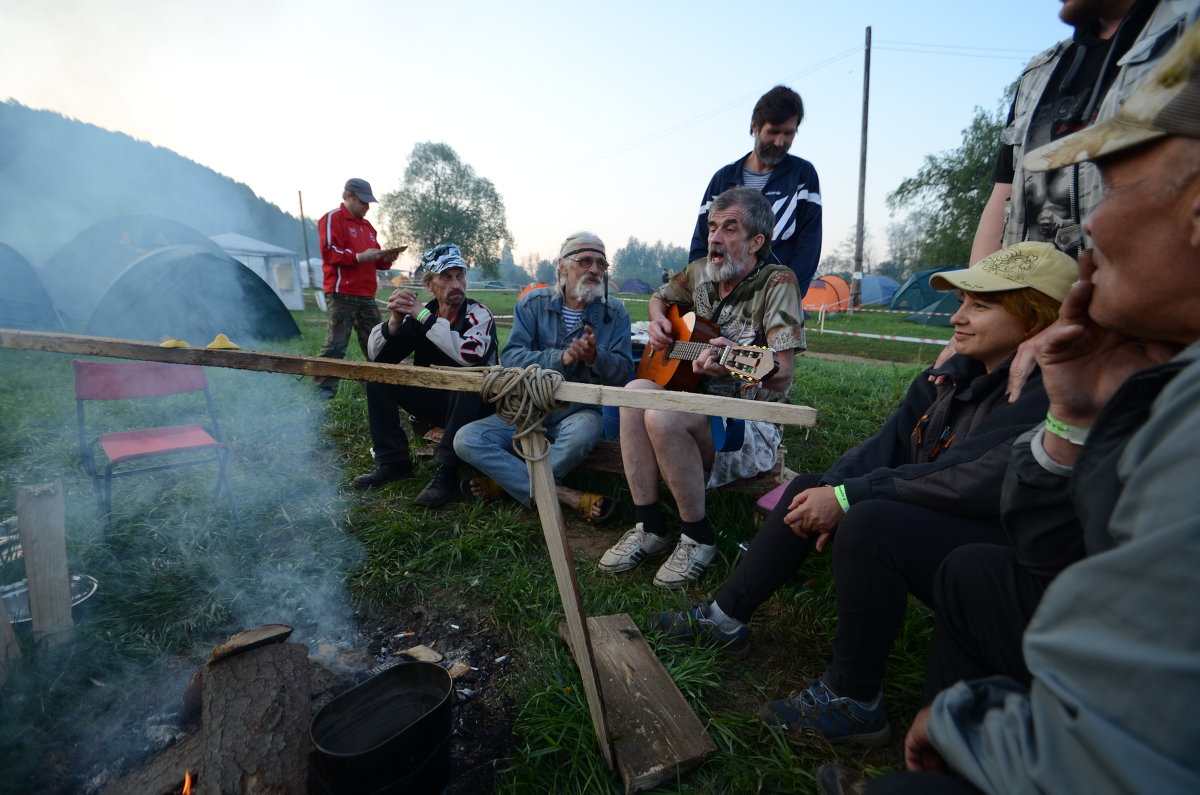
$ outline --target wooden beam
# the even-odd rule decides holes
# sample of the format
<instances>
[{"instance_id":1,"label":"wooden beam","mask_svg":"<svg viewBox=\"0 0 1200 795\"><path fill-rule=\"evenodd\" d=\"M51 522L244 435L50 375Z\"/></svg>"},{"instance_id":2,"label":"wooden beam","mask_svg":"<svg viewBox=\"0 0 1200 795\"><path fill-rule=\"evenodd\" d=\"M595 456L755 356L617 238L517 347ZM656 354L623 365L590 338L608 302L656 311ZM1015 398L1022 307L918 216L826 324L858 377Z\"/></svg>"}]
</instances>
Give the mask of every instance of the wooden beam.
<instances>
[{"instance_id":1,"label":"wooden beam","mask_svg":"<svg viewBox=\"0 0 1200 795\"><path fill-rule=\"evenodd\" d=\"M34 641L49 648L68 640L72 629L70 574L67 563L65 539L65 511L62 485L57 483L17 487L17 501L21 541L25 563Z\"/></svg>"},{"instance_id":2,"label":"wooden beam","mask_svg":"<svg viewBox=\"0 0 1200 795\"><path fill-rule=\"evenodd\" d=\"M418 386L459 391L480 391L484 375L475 368L435 368L353 361L258 351L197 348L163 348L153 343L78 335L0 329L0 348L31 350L210 366L311 376L331 376L343 379ZM628 389L563 381L556 390L555 397L562 401L600 405L663 409L800 426L816 425L817 411L810 407L687 393Z\"/></svg>"}]
</instances>

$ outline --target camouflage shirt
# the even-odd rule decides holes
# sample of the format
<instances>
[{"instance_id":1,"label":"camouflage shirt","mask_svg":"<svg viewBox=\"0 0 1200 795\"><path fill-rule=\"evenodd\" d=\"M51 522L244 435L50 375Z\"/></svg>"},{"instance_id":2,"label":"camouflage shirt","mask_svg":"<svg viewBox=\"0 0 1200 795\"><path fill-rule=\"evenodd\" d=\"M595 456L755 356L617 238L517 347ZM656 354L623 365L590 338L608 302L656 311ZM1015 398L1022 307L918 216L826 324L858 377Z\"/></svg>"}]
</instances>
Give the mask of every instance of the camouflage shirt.
<instances>
[{"instance_id":1,"label":"camouflage shirt","mask_svg":"<svg viewBox=\"0 0 1200 795\"><path fill-rule=\"evenodd\" d=\"M777 351L806 350L800 292L795 274L787 267L776 264L761 265L752 270L723 301L717 293L718 284L709 276L707 259L698 259L655 290L653 295L669 304L676 304L681 314L691 311L715 323L725 338L742 345L768 346ZM775 402L787 402L790 389L778 392L728 376L720 378L704 377L701 391L712 394Z\"/></svg>"}]
</instances>

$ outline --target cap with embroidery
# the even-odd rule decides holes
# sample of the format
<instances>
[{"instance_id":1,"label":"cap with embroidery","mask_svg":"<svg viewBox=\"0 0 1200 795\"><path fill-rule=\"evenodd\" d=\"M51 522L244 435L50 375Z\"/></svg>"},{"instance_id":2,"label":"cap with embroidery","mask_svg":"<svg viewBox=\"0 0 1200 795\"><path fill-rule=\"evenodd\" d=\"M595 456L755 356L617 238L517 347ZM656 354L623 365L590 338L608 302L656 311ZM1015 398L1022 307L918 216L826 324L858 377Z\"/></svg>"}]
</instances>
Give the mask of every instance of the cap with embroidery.
<instances>
[{"instance_id":1,"label":"cap with embroidery","mask_svg":"<svg viewBox=\"0 0 1200 795\"><path fill-rule=\"evenodd\" d=\"M1048 243L1027 241L995 252L968 269L936 273L930 277L930 287L943 291L957 289L975 293L993 293L1032 288L1060 302L1065 298L1072 285L1079 277L1078 265L1072 258Z\"/></svg>"}]
</instances>

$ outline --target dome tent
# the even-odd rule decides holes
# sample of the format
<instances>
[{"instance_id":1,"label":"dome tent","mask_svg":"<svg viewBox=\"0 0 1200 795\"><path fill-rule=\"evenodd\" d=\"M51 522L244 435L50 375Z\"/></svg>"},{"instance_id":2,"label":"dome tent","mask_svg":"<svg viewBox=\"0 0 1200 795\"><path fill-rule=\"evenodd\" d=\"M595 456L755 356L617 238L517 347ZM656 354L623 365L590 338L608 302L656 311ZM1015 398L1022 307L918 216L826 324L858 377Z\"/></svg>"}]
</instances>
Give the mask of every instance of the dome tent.
<instances>
[{"instance_id":1,"label":"dome tent","mask_svg":"<svg viewBox=\"0 0 1200 795\"><path fill-rule=\"evenodd\" d=\"M63 332L63 324L55 307L40 279L36 270L19 252L7 245L0 242L0 281L6 286L0 293L0 327L31 331Z\"/></svg>"},{"instance_id":2,"label":"dome tent","mask_svg":"<svg viewBox=\"0 0 1200 795\"><path fill-rule=\"evenodd\" d=\"M808 290L804 295L802 305L804 310L810 312L819 312L823 310L829 312L845 311L849 307L850 301L850 289L845 279L835 274L830 274L813 279Z\"/></svg>"},{"instance_id":3,"label":"dome tent","mask_svg":"<svg viewBox=\"0 0 1200 795\"><path fill-rule=\"evenodd\" d=\"M182 223L150 214L139 214L112 217L93 224L61 247L47 260L42 270L41 277L51 298L62 316L72 325L83 323L93 312L108 289L133 261L149 253L167 246L190 245L219 253L223 250L202 233Z\"/></svg>"},{"instance_id":4,"label":"dome tent","mask_svg":"<svg viewBox=\"0 0 1200 795\"><path fill-rule=\"evenodd\" d=\"M929 286L929 278L936 273L961 269L962 266L948 266L917 271L905 281L903 285L893 294L889 308L896 310L906 310L912 312L916 312L942 299L945 295Z\"/></svg>"},{"instance_id":5,"label":"dome tent","mask_svg":"<svg viewBox=\"0 0 1200 795\"><path fill-rule=\"evenodd\" d=\"M195 246L177 245L152 251L128 265L99 301L87 324L86 332L91 335L155 341L170 338L180 339L196 346L206 345L220 332L244 347L257 341L298 337L299 328L274 291L252 271L226 254Z\"/></svg>"}]
</instances>

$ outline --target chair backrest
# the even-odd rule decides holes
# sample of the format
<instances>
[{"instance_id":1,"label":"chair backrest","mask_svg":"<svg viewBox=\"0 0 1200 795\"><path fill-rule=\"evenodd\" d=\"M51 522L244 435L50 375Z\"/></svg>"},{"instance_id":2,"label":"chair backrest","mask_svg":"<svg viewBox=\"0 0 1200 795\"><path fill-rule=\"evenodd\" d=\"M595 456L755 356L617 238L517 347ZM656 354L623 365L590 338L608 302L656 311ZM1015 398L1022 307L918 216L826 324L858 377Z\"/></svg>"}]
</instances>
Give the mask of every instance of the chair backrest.
<instances>
[{"instance_id":1,"label":"chair backrest","mask_svg":"<svg viewBox=\"0 0 1200 795\"><path fill-rule=\"evenodd\" d=\"M74 360L75 392L77 400L114 400L149 397L158 397L207 389L207 383L204 368L200 366L144 361L121 361L115 362Z\"/></svg>"}]
</instances>

